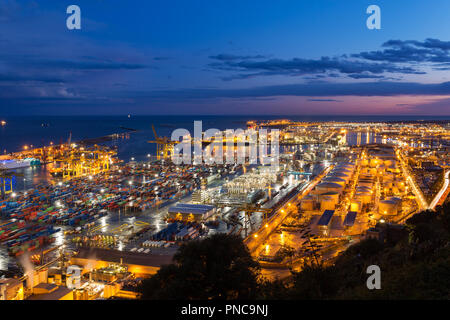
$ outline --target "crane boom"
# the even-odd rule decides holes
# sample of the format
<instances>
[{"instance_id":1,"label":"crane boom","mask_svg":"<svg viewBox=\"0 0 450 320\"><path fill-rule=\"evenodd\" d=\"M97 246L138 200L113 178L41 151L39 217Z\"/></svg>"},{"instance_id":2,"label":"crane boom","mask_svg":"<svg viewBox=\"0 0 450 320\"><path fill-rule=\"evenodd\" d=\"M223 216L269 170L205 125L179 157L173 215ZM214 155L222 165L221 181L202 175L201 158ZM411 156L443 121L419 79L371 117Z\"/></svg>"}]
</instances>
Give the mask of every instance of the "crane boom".
<instances>
[{"instance_id":1,"label":"crane boom","mask_svg":"<svg viewBox=\"0 0 450 320\"><path fill-rule=\"evenodd\" d=\"M156 140L158 140L158 136L155 129L154 125L152 123L152 129Z\"/></svg>"}]
</instances>

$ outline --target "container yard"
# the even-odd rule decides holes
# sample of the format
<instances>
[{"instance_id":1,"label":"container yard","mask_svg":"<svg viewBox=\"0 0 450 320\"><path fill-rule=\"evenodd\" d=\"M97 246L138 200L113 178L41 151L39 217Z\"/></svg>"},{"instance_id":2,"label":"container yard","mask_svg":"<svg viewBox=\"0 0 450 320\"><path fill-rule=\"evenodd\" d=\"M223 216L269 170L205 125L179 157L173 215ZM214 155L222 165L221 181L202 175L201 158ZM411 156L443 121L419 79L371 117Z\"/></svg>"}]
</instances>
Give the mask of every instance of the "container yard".
<instances>
[{"instance_id":1,"label":"container yard","mask_svg":"<svg viewBox=\"0 0 450 320\"><path fill-rule=\"evenodd\" d=\"M149 240L154 239L153 232L162 232L170 219L167 215L167 206L183 199L189 200L191 192L197 189L213 175L213 183L220 183L217 177L233 175L240 170L239 166L233 165L193 166L175 166L169 161L163 161L117 164L105 171L94 175L87 174L69 179L53 179L46 183L39 184L23 192L14 192L6 199L0 202L0 216L2 223L0 229L1 245L6 248L9 255L18 257L27 252L50 247L58 237L58 244L64 243L71 248L85 247L122 248L129 242L136 243L145 236ZM177 239L188 239L194 238L191 232L187 237L178 235ZM167 231L167 238L174 238L174 234Z\"/></svg>"}]
</instances>

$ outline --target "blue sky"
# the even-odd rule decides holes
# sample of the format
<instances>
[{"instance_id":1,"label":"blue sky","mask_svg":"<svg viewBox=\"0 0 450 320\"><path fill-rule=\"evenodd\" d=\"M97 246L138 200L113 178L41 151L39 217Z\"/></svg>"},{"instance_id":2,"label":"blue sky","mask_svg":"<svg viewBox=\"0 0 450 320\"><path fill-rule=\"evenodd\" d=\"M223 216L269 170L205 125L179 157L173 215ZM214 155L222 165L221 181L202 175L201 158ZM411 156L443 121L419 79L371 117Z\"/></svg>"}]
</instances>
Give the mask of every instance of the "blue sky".
<instances>
[{"instance_id":1,"label":"blue sky","mask_svg":"<svg viewBox=\"0 0 450 320\"><path fill-rule=\"evenodd\" d=\"M41 114L415 114L450 115L450 18L450 4L449 0L419 1L338 0L294 1L213 1L61 0L3 0L0 4L0 114L8 115ZM80 5L82 15L82 30L69 31L66 27L66 7L72 4ZM382 30L367 30L365 9L372 4L381 6Z\"/></svg>"}]
</instances>

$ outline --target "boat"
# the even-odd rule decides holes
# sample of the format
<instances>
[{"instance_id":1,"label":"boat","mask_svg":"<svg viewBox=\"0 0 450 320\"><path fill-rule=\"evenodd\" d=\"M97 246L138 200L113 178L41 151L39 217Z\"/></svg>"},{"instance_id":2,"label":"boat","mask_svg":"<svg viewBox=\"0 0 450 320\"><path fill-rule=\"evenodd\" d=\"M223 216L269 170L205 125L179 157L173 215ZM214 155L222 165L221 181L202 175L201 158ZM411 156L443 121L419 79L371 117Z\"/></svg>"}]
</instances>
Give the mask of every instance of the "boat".
<instances>
[{"instance_id":1,"label":"boat","mask_svg":"<svg viewBox=\"0 0 450 320\"><path fill-rule=\"evenodd\" d=\"M25 159L16 159L4 160L0 160L0 168L7 169L13 169L26 168L32 166L40 165L40 161L37 159L31 158L27 158Z\"/></svg>"}]
</instances>

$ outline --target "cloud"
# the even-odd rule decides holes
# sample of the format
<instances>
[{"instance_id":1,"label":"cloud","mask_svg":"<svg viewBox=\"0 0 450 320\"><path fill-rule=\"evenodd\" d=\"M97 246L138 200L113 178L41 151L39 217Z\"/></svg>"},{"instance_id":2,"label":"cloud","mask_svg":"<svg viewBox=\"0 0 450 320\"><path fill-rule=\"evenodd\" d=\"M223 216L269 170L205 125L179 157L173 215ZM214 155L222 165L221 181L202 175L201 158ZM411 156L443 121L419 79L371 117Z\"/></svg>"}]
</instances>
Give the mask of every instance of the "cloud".
<instances>
[{"instance_id":1,"label":"cloud","mask_svg":"<svg viewBox=\"0 0 450 320\"><path fill-rule=\"evenodd\" d=\"M450 41L443 41L436 39L426 39L425 41L405 40L407 41L397 40L390 40L381 45L387 49L375 51L363 52L356 54L350 55L355 58L360 58L373 61L393 62L402 63L407 63L428 62L433 63L446 62L450 62Z\"/></svg>"},{"instance_id":2,"label":"cloud","mask_svg":"<svg viewBox=\"0 0 450 320\"><path fill-rule=\"evenodd\" d=\"M307 99L307 101L314 102L342 102L342 100L330 99Z\"/></svg>"},{"instance_id":3,"label":"cloud","mask_svg":"<svg viewBox=\"0 0 450 320\"><path fill-rule=\"evenodd\" d=\"M362 74L351 74L347 76L354 79L385 79L385 77L380 75Z\"/></svg>"},{"instance_id":4,"label":"cloud","mask_svg":"<svg viewBox=\"0 0 450 320\"><path fill-rule=\"evenodd\" d=\"M0 82L34 82L55 83L61 83L65 82L63 79L59 78L55 78L43 76L39 76L27 75L25 76L17 74L0 74Z\"/></svg>"},{"instance_id":5,"label":"cloud","mask_svg":"<svg viewBox=\"0 0 450 320\"><path fill-rule=\"evenodd\" d=\"M220 62L209 63L209 67L225 71L235 71L241 73L222 78L225 80L240 79L246 79L261 76L272 76L276 75L297 76L321 73L337 73L348 75L360 75L360 78L364 77L368 78L372 74L394 73L409 74L424 74L426 73L410 66L401 66L391 63L376 63L358 60L350 60L345 58L337 57L333 58L329 57L323 57L319 59L311 59L295 58L287 60L279 59L271 59L262 61L248 60L234 61L236 60L224 60ZM243 72L251 72L249 73L242 73Z\"/></svg>"},{"instance_id":6,"label":"cloud","mask_svg":"<svg viewBox=\"0 0 450 320\"><path fill-rule=\"evenodd\" d=\"M209 67L217 70L233 72L236 74L222 76L222 80L248 79L263 76L272 76L276 75L295 76L311 75L320 73L325 74L343 75L355 79L386 79L381 75L386 73L409 74L427 74L418 67L418 63L430 63L435 70L442 71L448 70L450 61L450 41L445 41L430 38L423 41L409 40L389 40L382 44L382 50L370 51L336 57L325 56L318 59L293 58L289 59L270 59L262 60L265 56L241 56L229 54L221 54L208 57L217 61L209 63Z\"/></svg>"},{"instance_id":7,"label":"cloud","mask_svg":"<svg viewBox=\"0 0 450 320\"><path fill-rule=\"evenodd\" d=\"M13 62L9 63L15 64L19 64L23 67L31 67L37 69L47 69L56 70L60 69L71 70L120 70L125 69L130 70L143 69L148 67L146 65L134 63L113 61L108 60L96 61L91 61L75 59L69 60L61 60L55 59L53 60L28 58L21 61Z\"/></svg>"},{"instance_id":8,"label":"cloud","mask_svg":"<svg viewBox=\"0 0 450 320\"><path fill-rule=\"evenodd\" d=\"M150 98L170 100L221 98L265 97L282 96L328 97L331 96L394 96L405 95L439 95L443 96L450 95L450 82L439 83L435 84L425 84L414 82L401 82L385 81L383 82L345 83L316 83L267 86L239 89L191 89L169 90L154 91L149 93L141 93L141 95Z\"/></svg>"},{"instance_id":9,"label":"cloud","mask_svg":"<svg viewBox=\"0 0 450 320\"><path fill-rule=\"evenodd\" d=\"M212 55L208 57L211 59L213 59L221 61L230 61L241 60L258 59L262 59L266 57L262 55L243 55L223 54L219 54L217 55Z\"/></svg>"},{"instance_id":10,"label":"cloud","mask_svg":"<svg viewBox=\"0 0 450 320\"><path fill-rule=\"evenodd\" d=\"M450 98L446 98L442 99L436 99L433 101L427 103L411 104L408 107L408 112L412 114L433 115L449 115L450 113Z\"/></svg>"},{"instance_id":11,"label":"cloud","mask_svg":"<svg viewBox=\"0 0 450 320\"><path fill-rule=\"evenodd\" d=\"M165 57L161 56L162 57L154 57L153 60L158 61L162 61L171 59L169 57Z\"/></svg>"}]
</instances>

